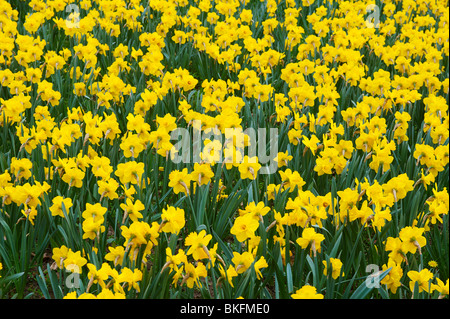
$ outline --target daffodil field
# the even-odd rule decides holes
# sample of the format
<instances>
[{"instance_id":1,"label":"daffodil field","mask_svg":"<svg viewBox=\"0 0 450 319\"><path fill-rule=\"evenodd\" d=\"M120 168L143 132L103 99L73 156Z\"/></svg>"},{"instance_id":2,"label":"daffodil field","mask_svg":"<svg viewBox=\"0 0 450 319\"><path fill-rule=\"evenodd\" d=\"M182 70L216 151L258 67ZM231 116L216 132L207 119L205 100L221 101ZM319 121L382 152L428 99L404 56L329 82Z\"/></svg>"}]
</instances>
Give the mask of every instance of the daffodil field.
<instances>
[{"instance_id":1,"label":"daffodil field","mask_svg":"<svg viewBox=\"0 0 450 319\"><path fill-rule=\"evenodd\" d=\"M30 0L0 1L0 298L239 299L448 299L449 289L449 94L449 9L447 0L347 0ZM176 132L184 133L182 148Z\"/></svg>"}]
</instances>

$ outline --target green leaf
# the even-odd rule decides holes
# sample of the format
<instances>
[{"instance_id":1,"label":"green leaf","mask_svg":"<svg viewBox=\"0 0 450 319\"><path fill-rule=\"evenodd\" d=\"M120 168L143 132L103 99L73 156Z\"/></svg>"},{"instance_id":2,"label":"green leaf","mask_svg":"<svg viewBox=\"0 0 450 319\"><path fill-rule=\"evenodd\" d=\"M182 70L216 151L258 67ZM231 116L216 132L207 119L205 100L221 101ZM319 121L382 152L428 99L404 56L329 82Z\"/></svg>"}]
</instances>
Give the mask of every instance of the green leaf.
<instances>
[{"instance_id":1,"label":"green leaf","mask_svg":"<svg viewBox=\"0 0 450 319\"><path fill-rule=\"evenodd\" d=\"M214 237L217 241L219 243L219 247L220 247L227 257L227 258L231 260L233 257L233 251L225 244L214 230L212 230L212 233Z\"/></svg>"},{"instance_id":2,"label":"green leaf","mask_svg":"<svg viewBox=\"0 0 450 319\"><path fill-rule=\"evenodd\" d=\"M286 277L287 283L288 293L292 293L294 289L293 290L293 285L292 272L290 263L288 263L286 269Z\"/></svg>"},{"instance_id":3,"label":"green leaf","mask_svg":"<svg viewBox=\"0 0 450 319\"><path fill-rule=\"evenodd\" d=\"M38 267L39 275L36 276L36 280L42 293L43 294L45 299L51 299L51 297L49 291L45 282L45 276L40 266Z\"/></svg>"},{"instance_id":4,"label":"green leaf","mask_svg":"<svg viewBox=\"0 0 450 319\"><path fill-rule=\"evenodd\" d=\"M313 277L313 286L316 287L317 287L318 283L318 278L317 263L317 259L315 258L314 262L311 257L308 255L306 255L307 261L311 269Z\"/></svg>"},{"instance_id":5,"label":"green leaf","mask_svg":"<svg viewBox=\"0 0 450 319\"><path fill-rule=\"evenodd\" d=\"M48 273L51 285L55 298L60 299L64 298L63 297L63 293L61 288L57 277L55 273L51 270L50 265L51 264L47 264L47 273Z\"/></svg>"},{"instance_id":6,"label":"green leaf","mask_svg":"<svg viewBox=\"0 0 450 319\"><path fill-rule=\"evenodd\" d=\"M379 290L378 291L383 299L390 299L388 292L383 288L381 287L377 289Z\"/></svg>"},{"instance_id":7,"label":"green leaf","mask_svg":"<svg viewBox=\"0 0 450 319\"><path fill-rule=\"evenodd\" d=\"M7 282L16 280L17 279L23 276L24 272L19 272L21 273L12 274L14 275L7 276L3 278L1 278L3 282L4 281Z\"/></svg>"},{"instance_id":8,"label":"green leaf","mask_svg":"<svg viewBox=\"0 0 450 319\"><path fill-rule=\"evenodd\" d=\"M380 273L373 274L366 277L366 279L354 292L350 297L350 299L364 299L376 286L375 280L379 282L389 273L392 268L388 268L388 269ZM369 276L372 280L368 283Z\"/></svg>"},{"instance_id":9,"label":"green leaf","mask_svg":"<svg viewBox=\"0 0 450 319\"><path fill-rule=\"evenodd\" d=\"M330 258L336 258L337 251L339 247L341 239L342 239L342 232L341 232L338 237L329 255ZM340 228L343 229L343 227Z\"/></svg>"}]
</instances>

